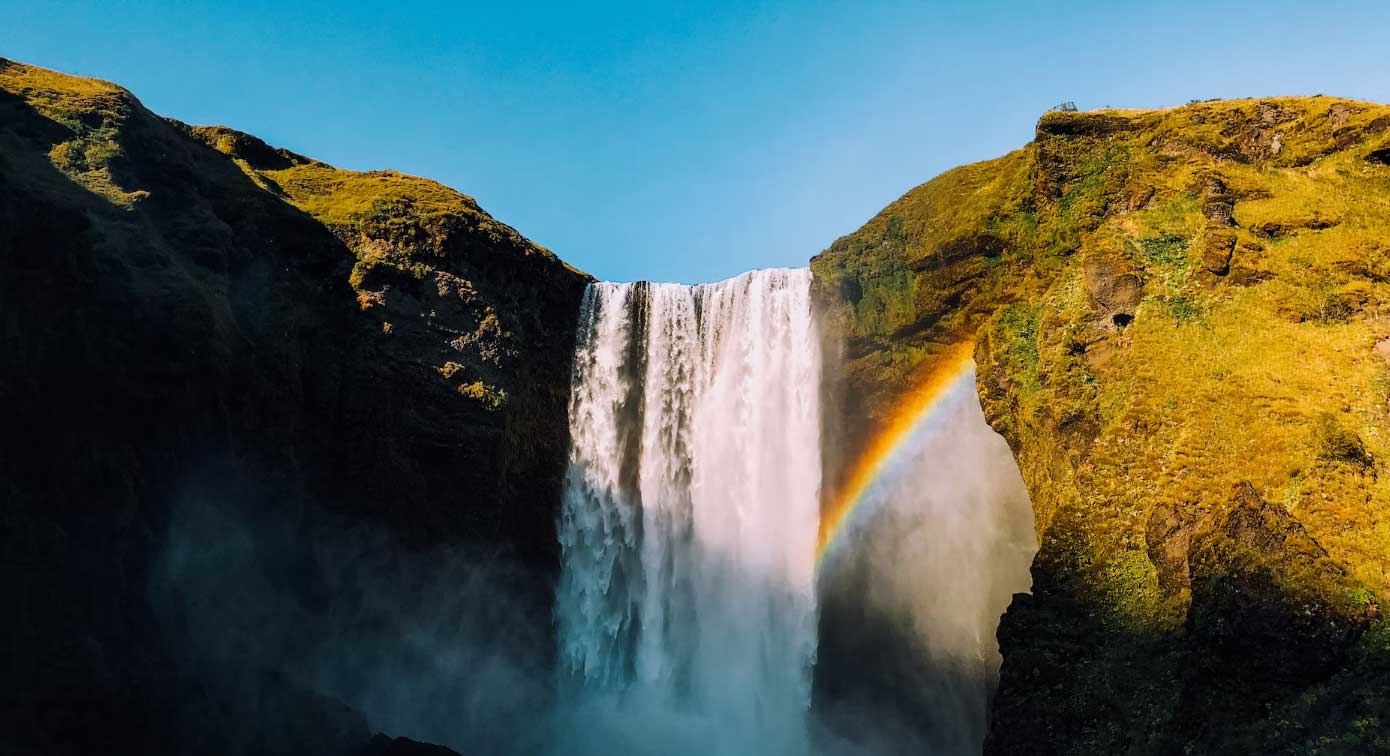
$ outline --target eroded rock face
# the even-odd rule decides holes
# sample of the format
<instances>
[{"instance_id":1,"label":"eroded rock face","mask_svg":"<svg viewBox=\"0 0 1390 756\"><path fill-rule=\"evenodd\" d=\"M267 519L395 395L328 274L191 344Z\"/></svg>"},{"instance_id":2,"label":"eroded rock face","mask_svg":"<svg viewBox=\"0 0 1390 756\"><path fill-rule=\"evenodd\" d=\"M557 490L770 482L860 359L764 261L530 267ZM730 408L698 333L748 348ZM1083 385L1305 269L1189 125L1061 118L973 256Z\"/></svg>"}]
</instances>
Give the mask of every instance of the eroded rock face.
<instances>
[{"instance_id":1,"label":"eroded rock face","mask_svg":"<svg viewBox=\"0 0 1390 756\"><path fill-rule=\"evenodd\" d=\"M1192 534L1192 520L1188 514L1172 506L1159 504L1150 515L1145 535L1145 539L1149 560L1154 566L1159 587L1167 597L1175 596L1191 589L1191 584L1188 557Z\"/></svg>"},{"instance_id":2,"label":"eroded rock face","mask_svg":"<svg viewBox=\"0 0 1390 756\"><path fill-rule=\"evenodd\" d=\"M1187 641L1192 659L1184 691L1184 720L1194 724L1201 740L1220 744L1221 733L1204 723L1213 718L1258 719L1277 701L1276 691L1322 683L1347 664L1352 650L1378 613L1378 607L1355 599L1360 587L1284 507L1263 500L1249 483L1238 484L1229 502L1204 516L1192 530L1187 558L1191 583L1191 605L1187 617Z\"/></svg>"},{"instance_id":3,"label":"eroded rock face","mask_svg":"<svg viewBox=\"0 0 1390 756\"><path fill-rule=\"evenodd\" d=\"M1383 145L1387 107L1325 98L1207 102L1156 112L1048 113L1033 144L1004 158L951 171L914 190L812 262L829 314L826 354L842 349L849 369L829 395L846 396L830 426L850 436L878 422L881 409L949 342L975 341L979 393L988 418L1013 448L1031 495L1040 542L1030 595L1017 597L998 628L1004 660L986 752L996 754L1302 753L1316 745L1348 754L1384 750L1390 647L1383 608L1390 600L1390 490L1384 486L1390 402L1376 345L1390 336L1382 316L1390 299L1384 252L1390 217L1382 168L1365 157ZM965 257L932 269L912 262L941 256L951 241L984 232L1003 241L999 257L982 266ZM853 302L834 297L845 289L861 292Z\"/></svg>"},{"instance_id":4,"label":"eroded rock face","mask_svg":"<svg viewBox=\"0 0 1390 756\"><path fill-rule=\"evenodd\" d=\"M1202 244L1202 265L1209 272L1217 276L1225 276L1230 272L1232 257L1239 239L1236 234L1223 229L1213 228L1208 228L1204 234Z\"/></svg>"},{"instance_id":5,"label":"eroded rock face","mask_svg":"<svg viewBox=\"0 0 1390 756\"><path fill-rule=\"evenodd\" d=\"M1096 315L1096 320L1103 326L1124 327L1133 321L1136 310L1142 298L1143 282L1135 269L1125 261L1104 255L1096 255L1088 258L1083 268L1086 291Z\"/></svg>"},{"instance_id":6,"label":"eroded rock face","mask_svg":"<svg viewBox=\"0 0 1390 756\"><path fill-rule=\"evenodd\" d=\"M410 176L342 172L227 129L194 129L158 118L120 87L0 60L0 406L7 432L0 444L2 579L13 610L3 632L0 748L86 754L119 742L129 752L267 752L332 752L306 731L279 728L281 719L329 724L344 706L292 679L281 685L246 682L331 633L373 632L409 605L427 573L401 568L420 552L472 553L515 577L508 590L547 628L549 583L558 569L554 525L566 438L565 413L575 314L587 278L489 216L458 192ZM209 594L218 571L191 572L202 557L221 565L236 556L274 595ZM208 509L221 518L181 551L170 545L184 513ZM360 579L367 564L400 577L396 594L377 591L370 606ZM199 621L220 607L237 608L231 625ZM368 735L358 713L350 738L358 748Z\"/></svg>"}]
</instances>

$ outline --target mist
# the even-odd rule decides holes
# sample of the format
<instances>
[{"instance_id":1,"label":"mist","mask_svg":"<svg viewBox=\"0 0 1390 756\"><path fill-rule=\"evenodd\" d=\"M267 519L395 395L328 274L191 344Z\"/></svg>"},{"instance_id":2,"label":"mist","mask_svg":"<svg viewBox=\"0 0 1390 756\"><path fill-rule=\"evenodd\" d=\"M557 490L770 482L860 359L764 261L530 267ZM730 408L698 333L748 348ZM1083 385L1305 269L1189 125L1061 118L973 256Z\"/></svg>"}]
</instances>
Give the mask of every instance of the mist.
<instances>
[{"instance_id":1,"label":"mist","mask_svg":"<svg viewBox=\"0 0 1390 756\"><path fill-rule=\"evenodd\" d=\"M236 707L261 715L265 693L255 677L269 673L294 686L333 699L360 713L370 731L444 744L465 753L547 753L545 713L552 710L554 641L549 612L550 579L495 550L418 548L358 519L305 502L267 507L257 488L238 485L234 474L225 469L190 476L174 507L163 552L150 578L149 597L159 619L177 640L176 657ZM287 717L312 715L289 710Z\"/></svg>"},{"instance_id":2,"label":"mist","mask_svg":"<svg viewBox=\"0 0 1390 756\"><path fill-rule=\"evenodd\" d=\"M636 571L644 558L656 571L632 594L601 587L597 595L617 601L630 644L600 686L574 665L581 631L610 632L556 615L556 593L581 574L520 563L501 548L422 548L352 515L239 478L236 464L224 461L191 471L177 490L162 552L149 579L148 599L176 644L175 657L214 689L230 716L272 721L272 727L320 727L340 733L339 744L368 731L442 744L465 754L689 756L715 754L854 756L913 753L949 756L980 753L999 662L993 631L1013 592L1027 590L1034 543L1031 508L1008 448L984 421L970 376L963 380L896 451L810 579L803 556L787 562L765 543L780 537L797 553L813 547L814 508L792 527L765 518L747 541L724 529L714 540L702 536L732 514L665 532L689 539L684 547L642 548L658 520L632 521L632 550L610 567ZM200 743L221 752L273 752L255 739L239 746ZM725 467L732 458L713 436L707 442ZM627 503L641 507L655 500L650 475L647 493ZM742 507L759 507L758 497L736 499ZM757 458L758 464L777 464L775 454ZM713 506L696 497L686 505Z\"/></svg>"},{"instance_id":3,"label":"mist","mask_svg":"<svg viewBox=\"0 0 1390 756\"><path fill-rule=\"evenodd\" d=\"M1028 494L1006 442L988 426L978 402L973 369L959 380L897 448L864 495L820 565L821 630L817 688L817 706L834 731L876 753L927 753L939 756L980 753L988 724L989 707L1001 660L994 632L1013 594L1030 588L1029 564L1037 548Z\"/></svg>"}]
</instances>

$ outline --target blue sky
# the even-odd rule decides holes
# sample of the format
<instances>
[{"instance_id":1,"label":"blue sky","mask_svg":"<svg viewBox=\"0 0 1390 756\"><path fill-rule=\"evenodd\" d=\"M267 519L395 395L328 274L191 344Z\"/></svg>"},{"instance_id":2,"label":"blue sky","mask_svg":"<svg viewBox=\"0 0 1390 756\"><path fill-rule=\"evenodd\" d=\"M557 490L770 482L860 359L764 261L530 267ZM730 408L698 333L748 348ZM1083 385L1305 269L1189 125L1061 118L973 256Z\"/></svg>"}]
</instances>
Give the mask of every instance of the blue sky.
<instances>
[{"instance_id":1,"label":"blue sky","mask_svg":"<svg viewBox=\"0 0 1390 756\"><path fill-rule=\"evenodd\" d=\"M1324 93L1390 102L1390 2L973 2L684 2L298 2L92 2L0 0L0 56L121 82L159 113L194 123L222 123L347 169L390 168L434 178L472 195L494 215L599 278L706 282L756 267L800 265L912 187L957 164L993 157L1028 142L1040 112L1064 99L1083 107L1167 107L1195 98Z\"/></svg>"}]
</instances>

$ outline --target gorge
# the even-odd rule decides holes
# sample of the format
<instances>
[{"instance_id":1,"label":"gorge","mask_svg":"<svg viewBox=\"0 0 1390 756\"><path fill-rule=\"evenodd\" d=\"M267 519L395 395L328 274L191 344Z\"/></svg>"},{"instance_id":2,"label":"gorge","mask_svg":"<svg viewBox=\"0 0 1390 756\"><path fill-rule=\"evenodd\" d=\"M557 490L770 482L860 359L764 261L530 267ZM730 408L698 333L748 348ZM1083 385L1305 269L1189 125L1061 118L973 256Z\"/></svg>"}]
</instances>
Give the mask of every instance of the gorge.
<instances>
[{"instance_id":1,"label":"gorge","mask_svg":"<svg viewBox=\"0 0 1390 756\"><path fill-rule=\"evenodd\" d=\"M1 576L11 605L0 672L0 749L24 753L411 753L410 737L468 753L1364 754L1390 751L1390 475L1390 235L1390 107L1323 96L1202 102L1165 110L1044 113L1031 143L998 159L956 168L916 188L797 270L758 271L704 286L597 283L447 187L400 173L344 171L227 128L191 126L154 115L122 87L0 59L0 409L9 432L0 442Z\"/></svg>"}]
</instances>

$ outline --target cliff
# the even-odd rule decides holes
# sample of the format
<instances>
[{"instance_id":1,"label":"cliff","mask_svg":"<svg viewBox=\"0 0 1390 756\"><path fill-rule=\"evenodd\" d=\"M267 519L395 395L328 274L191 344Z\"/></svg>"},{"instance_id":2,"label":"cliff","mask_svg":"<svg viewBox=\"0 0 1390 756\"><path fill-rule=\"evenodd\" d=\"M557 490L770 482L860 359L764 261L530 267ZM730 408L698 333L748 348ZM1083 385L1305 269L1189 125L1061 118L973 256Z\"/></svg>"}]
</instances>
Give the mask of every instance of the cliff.
<instances>
[{"instance_id":1,"label":"cliff","mask_svg":"<svg viewBox=\"0 0 1390 756\"><path fill-rule=\"evenodd\" d=\"M280 675L315 652L315 638L338 638L315 674L328 674L341 654L363 652L364 638L401 637L463 587L422 597L462 554L498 573L526 617L546 617L558 560L554 523L567 439L565 418L575 313L588 278L491 217L470 198L436 183L392 172L342 171L222 127L193 127L158 117L120 86L0 60L0 394L1 573L8 604L0 662L0 737L20 752L207 752L332 752L367 744L362 715L305 687L310 673ZM548 622L535 622L540 657L548 653ZM275 585L276 604L246 586ZM470 605L457 610L480 618L497 612Z\"/></svg>"},{"instance_id":2,"label":"cliff","mask_svg":"<svg viewBox=\"0 0 1390 756\"><path fill-rule=\"evenodd\" d=\"M0 658L0 750L30 752L352 753L415 745L368 735L366 712L423 738L450 735L480 754L501 749L468 734L524 735L545 692L524 688L547 667L574 315L588 279L448 187L390 171L346 172L223 127L190 126L155 116L121 87L0 60L0 413L0 582L11 605ZM1390 495L1383 475L1390 452L1390 107L1318 97L1200 103L1169 110L1046 114L1031 145L999 159L956 169L912 191L812 262L830 358L832 449L856 449L898 396L949 345L975 343L980 397L989 420L1011 445L1032 497L1040 543L1032 594L1016 596L998 632L1005 661L986 750L991 754L1362 753L1390 750ZM488 692L489 701L459 701L460 689Z\"/></svg>"},{"instance_id":3,"label":"cliff","mask_svg":"<svg viewBox=\"0 0 1390 756\"><path fill-rule=\"evenodd\" d=\"M1390 486L1390 318L1390 107L1320 96L1196 103L1165 111L1048 112L1031 144L999 159L955 169L912 191L812 261L820 299L829 314L827 343L846 357L846 371L832 387L846 449L873 429L892 399L948 343L975 342L979 394L990 422L1010 443L1032 496L1040 544L1032 594L1016 596L998 631L1004 663L986 750L987 754L1366 753L1390 749Z\"/></svg>"}]
</instances>

